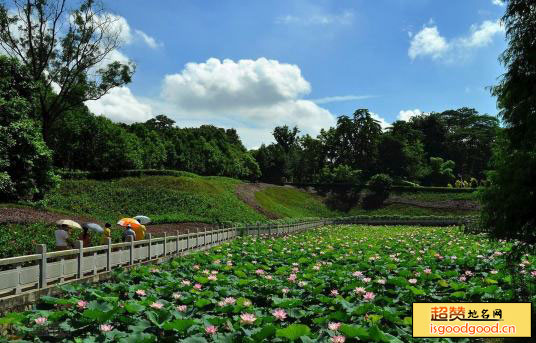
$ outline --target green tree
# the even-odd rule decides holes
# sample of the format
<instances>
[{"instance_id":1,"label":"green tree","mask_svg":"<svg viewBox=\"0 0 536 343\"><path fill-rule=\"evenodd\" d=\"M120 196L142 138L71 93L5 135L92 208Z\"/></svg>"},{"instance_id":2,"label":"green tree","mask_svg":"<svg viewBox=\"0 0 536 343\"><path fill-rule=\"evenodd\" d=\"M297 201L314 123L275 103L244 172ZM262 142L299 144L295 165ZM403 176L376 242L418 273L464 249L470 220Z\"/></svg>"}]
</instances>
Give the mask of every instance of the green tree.
<instances>
[{"instance_id":1,"label":"green tree","mask_svg":"<svg viewBox=\"0 0 536 343\"><path fill-rule=\"evenodd\" d=\"M124 64L117 62L106 64L106 58L121 45L121 33L116 24L118 18L106 12L95 0L83 0L77 9L68 11L68 0L26 0L24 1L10 1L11 9L4 4L0 4L0 46L9 56L19 59L27 68L30 79L39 85L34 92L35 99L32 114L41 119L44 139L48 142L51 127L68 110L80 105L85 101L98 99L107 93L110 89L130 82L135 67L130 63ZM50 92L55 88L56 94Z\"/></svg>"},{"instance_id":2,"label":"green tree","mask_svg":"<svg viewBox=\"0 0 536 343\"><path fill-rule=\"evenodd\" d=\"M44 193L55 185L58 179L52 170L52 154L44 142L38 124L30 117L32 97L36 85L30 79L27 69L20 65L18 61L0 55L0 199L4 200L23 199L37 200L43 197Z\"/></svg>"},{"instance_id":3,"label":"green tree","mask_svg":"<svg viewBox=\"0 0 536 343\"><path fill-rule=\"evenodd\" d=\"M495 170L488 175L492 185L483 191L483 207L482 216L483 224L494 229L497 236L504 237L522 237L531 242L536 242L536 29L535 0L508 0L506 12L502 20L506 28L508 47L500 57L507 70L498 85L493 88L493 94L497 96L500 115L505 125L504 135L495 149L492 165Z\"/></svg>"}]
</instances>

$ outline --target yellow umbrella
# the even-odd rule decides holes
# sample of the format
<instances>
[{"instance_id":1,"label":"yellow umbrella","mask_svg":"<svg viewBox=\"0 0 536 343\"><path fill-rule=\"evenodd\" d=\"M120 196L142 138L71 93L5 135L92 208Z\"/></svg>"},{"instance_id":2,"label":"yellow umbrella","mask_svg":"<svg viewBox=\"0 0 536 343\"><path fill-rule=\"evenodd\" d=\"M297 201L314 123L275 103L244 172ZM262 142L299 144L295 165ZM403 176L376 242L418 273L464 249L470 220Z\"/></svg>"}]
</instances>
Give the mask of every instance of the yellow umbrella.
<instances>
[{"instance_id":1,"label":"yellow umbrella","mask_svg":"<svg viewBox=\"0 0 536 343\"><path fill-rule=\"evenodd\" d=\"M65 225L72 228L82 229L81 225L76 222L72 220L65 219L63 220L58 220L56 223L56 225Z\"/></svg>"}]
</instances>

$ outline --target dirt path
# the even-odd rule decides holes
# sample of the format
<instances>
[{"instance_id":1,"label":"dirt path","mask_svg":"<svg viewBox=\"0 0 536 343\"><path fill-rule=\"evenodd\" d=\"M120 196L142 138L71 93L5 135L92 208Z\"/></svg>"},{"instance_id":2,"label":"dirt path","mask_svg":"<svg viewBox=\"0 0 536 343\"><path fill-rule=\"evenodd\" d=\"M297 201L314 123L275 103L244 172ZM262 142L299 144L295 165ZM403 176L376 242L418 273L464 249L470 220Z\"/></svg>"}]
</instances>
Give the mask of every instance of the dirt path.
<instances>
[{"instance_id":1,"label":"dirt path","mask_svg":"<svg viewBox=\"0 0 536 343\"><path fill-rule=\"evenodd\" d=\"M100 224L104 224L103 222L90 217L82 216L74 216L30 208L15 208L5 207L0 209L0 224L29 224L37 222L42 222L50 224L54 224L58 220L68 218L80 223L91 222L95 222ZM147 232L152 233L153 236L163 236L164 232L168 233L170 235L176 235L177 231L183 233L201 231L215 229L216 227L211 224L195 222L188 222L184 223L179 223L147 225Z\"/></svg>"},{"instance_id":2,"label":"dirt path","mask_svg":"<svg viewBox=\"0 0 536 343\"><path fill-rule=\"evenodd\" d=\"M235 192L239 199L240 199L256 211L261 213L270 219L277 219L281 217L266 210L260 206L255 197L255 193L265 189L269 187L274 187L274 185L263 183L242 183L237 185Z\"/></svg>"}]
</instances>

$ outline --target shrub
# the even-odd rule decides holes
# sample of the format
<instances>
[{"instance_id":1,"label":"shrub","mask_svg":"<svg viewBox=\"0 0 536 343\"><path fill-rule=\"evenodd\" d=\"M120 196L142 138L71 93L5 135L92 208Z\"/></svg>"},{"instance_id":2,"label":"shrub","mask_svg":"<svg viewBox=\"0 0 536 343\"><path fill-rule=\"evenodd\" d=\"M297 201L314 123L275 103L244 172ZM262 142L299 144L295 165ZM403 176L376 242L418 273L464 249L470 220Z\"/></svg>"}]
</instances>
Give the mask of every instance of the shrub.
<instances>
[{"instance_id":1,"label":"shrub","mask_svg":"<svg viewBox=\"0 0 536 343\"><path fill-rule=\"evenodd\" d=\"M470 187L472 188L476 188L478 187L478 183L477 179L473 177L473 178L470 179Z\"/></svg>"},{"instance_id":2,"label":"shrub","mask_svg":"<svg viewBox=\"0 0 536 343\"><path fill-rule=\"evenodd\" d=\"M463 188L463 181L459 180L456 180L455 185L456 188Z\"/></svg>"},{"instance_id":3,"label":"shrub","mask_svg":"<svg viewBox=\"0 0 536 343\"><path fill-rule=\"evenodd\" d=\"M382 206L384 201L388 198L392 185L393 181L391 177L385 174L376 174L369 179L368 186L369 189L372 193L368 195L364 198L363 205L364 209L371 209L378 208Z\"/></svg>"}]
</instances>

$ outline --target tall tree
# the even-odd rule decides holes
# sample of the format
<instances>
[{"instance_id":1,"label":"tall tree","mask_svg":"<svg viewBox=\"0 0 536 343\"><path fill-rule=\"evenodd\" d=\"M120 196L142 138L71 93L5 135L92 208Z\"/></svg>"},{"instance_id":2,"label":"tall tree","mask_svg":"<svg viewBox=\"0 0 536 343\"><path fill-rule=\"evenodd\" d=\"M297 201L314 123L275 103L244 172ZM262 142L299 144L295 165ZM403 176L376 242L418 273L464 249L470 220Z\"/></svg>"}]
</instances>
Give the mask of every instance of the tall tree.
<instances>
[{"instance_id":1,"label":"tall tree","mask_svg":"<svg viewBox=\"0 0 536 343\"><path fill-rule=\"evenodd\" d=\"M55 121L67 111L87 100L97 100L113 88L130 82L134 69L133 63L110 62L108 58L121 44L121 31L117 22L118 18L108 13L93 0L83 0L78 9L68 10L68 0L12 0L0 5L0 48L10 56L18 59L28 68L31 79L41 85L35 90L34 114L40 116L44 139L48 141L50 130ZM55 89L55 94L50 91Z\"/></svg>"},{"instance_id":2,"label":"tall tree","mask_svg":"<svg viewBox=\"0 0 536 343\"><path fill-rule=\"evenodd\" d=\"M502 20L506 28L508 47L500 57L507 70L502 77L499 84L493 88L493 94L497 96L501 116L506 127L504 136L495 152L493 163L495 171L490 174L491 186L484 191L482 216L483 224L493 228L496 234L503 237L521 236L529 241L536 242L536 0L508 0L506 12Z\"/></svg>"}]
</instances>

